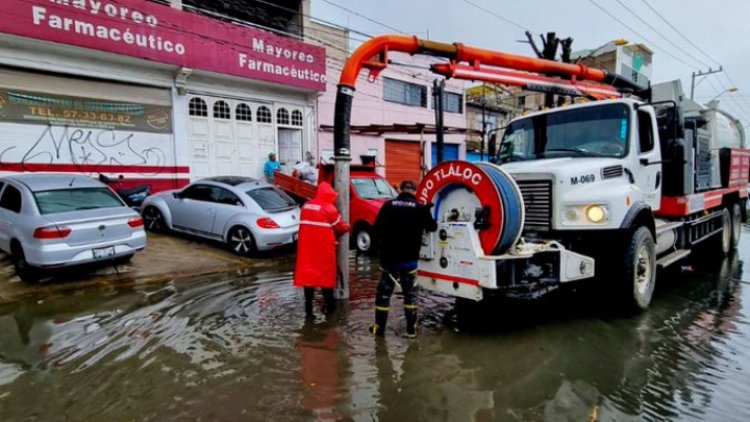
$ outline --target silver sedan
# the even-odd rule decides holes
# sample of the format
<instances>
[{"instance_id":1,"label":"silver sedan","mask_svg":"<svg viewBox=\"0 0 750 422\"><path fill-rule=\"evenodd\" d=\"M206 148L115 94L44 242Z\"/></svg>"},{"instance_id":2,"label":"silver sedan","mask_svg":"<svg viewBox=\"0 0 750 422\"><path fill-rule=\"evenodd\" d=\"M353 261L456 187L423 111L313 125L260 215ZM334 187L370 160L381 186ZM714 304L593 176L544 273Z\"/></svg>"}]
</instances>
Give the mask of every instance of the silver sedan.
<instances>
[{"instance_id":1,"label":"silver sedan","mask_svg":"<svg viewBox=\"0 0 750 422\"><path fill-rule=\"evenodd\" d=\"M143 215L147 230L158 231L169 229L210 239L225 242L234 253L243 256L248 255L257 250L268 250L296 242L299 228L299 206L287 195L270 184L250 178L229 176L200 179L181 190L164 191L146 198L143 204Z\"/></svg>"},{"instance_id":2,"label":"silver sedan","mask_svg":"<svg viewBox=\"0 0 750 422\"><path fill-rule=\"evenodd\" d=\"M65 174L23 173L0 178L0 249L10 255L18 275L25 281L37 281L43 274L42 270L83 264L129 260L135 253L146 247L146 237L142 219L138 213L126 206L116 194L104 184L83 175Z\"/></svg>"}]
</instances>

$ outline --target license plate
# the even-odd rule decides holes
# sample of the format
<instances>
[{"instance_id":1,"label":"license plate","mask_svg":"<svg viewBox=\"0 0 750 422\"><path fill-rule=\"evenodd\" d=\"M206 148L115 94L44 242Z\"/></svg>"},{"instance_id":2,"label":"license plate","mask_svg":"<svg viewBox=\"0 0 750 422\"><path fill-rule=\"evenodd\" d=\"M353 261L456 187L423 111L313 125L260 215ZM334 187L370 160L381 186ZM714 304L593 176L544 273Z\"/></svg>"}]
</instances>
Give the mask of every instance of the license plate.
<instances>
[{"instance_id":1,"label":"license plate","mask_svg":"<svg viewBox=\"0 0 750 422\"><path fill-rule=\"evenodd\" d=\"M108 246L110 247L98 248L92 249L94 259L101 259L111 257L115 255L115 247L113 246Z\"/></svg>"}]
</instances>

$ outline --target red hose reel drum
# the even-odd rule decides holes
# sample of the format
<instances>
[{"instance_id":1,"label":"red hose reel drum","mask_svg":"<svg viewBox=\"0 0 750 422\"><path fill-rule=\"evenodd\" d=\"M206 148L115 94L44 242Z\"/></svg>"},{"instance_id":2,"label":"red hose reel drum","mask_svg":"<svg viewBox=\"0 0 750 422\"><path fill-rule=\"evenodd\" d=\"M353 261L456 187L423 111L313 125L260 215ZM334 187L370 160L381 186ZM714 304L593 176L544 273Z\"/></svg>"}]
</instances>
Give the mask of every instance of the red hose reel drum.
<instances>
[{"instance_id":1,"label":"red hose reel drum","mask_svg":"<svg viewBox=\"0 0 750 422\"><path fill-rule=\"evenodd\" d=\"M488 255L501 255L518 241L523 227L524 213L521 193L511 176L499 167L488 163L473 163L458 161L448 161L440 164L430 170L422 180L417 192L417 199L422 203L433 203L433 216L438 222L453 221L476 223L478 210L486 209L490 211L484 215L485 223L479 230L479 237L484 253Z\"/></svg>"}]
</instances>

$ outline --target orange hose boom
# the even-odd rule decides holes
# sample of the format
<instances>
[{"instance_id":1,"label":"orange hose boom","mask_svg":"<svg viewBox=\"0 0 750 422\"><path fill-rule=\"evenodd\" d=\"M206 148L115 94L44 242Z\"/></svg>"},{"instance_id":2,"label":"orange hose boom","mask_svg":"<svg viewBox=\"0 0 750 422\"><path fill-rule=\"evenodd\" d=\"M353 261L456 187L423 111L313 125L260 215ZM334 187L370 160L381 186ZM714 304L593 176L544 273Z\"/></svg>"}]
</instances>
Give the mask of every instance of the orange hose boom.
<instances>
[{"instance_id":1,"label":"orange hose boom","mask_svg":"<svg viewBox=\"0 0 750 422\"><path fill-rule=\"evenodd\" d=\"M356 79L365 63L372 58L391 51L397 51L412 54L424 54L451 59L457 62L466 62L473 65L480 64L556 76L574 76L578 79L582 79L601 82L607 78L607 71L592 68L579 64L562 63L550 60L536 58L473 47L459 43L449 44L421 39L415 36L393 35L383 35L372 38L357 48L346 63L341 74L339 84L353 89L356 83ZM384 67L388 63L380 63Z\"/></svg>"}]
</instances>

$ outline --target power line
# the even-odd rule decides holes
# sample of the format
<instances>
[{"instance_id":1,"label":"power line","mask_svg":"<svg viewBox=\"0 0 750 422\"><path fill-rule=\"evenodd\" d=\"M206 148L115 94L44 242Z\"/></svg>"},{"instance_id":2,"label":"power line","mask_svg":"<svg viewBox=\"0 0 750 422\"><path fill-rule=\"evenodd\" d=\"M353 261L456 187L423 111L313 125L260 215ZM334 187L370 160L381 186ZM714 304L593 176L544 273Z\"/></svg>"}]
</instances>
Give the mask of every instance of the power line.
<instances>
[{"instance_id":1,"label":"power line","mask_svg":"<svg viewBox=\"0 0 750 422\"><path fill-rule=\"evenodd\" d=\"M631 14L662 38L668 42L687 56L693 60L697 62L706 67L711 67L710 65L697 58L667 37L661 32L638 14L635 12L620 0L614 0L619 4Z\"/></svg>"},{"instance_id":2,"label":"power line","mask_svg":"<svg viewBox=\"0 0 750 422\"><path fill-rule=\"evenodd\" d=\"M693 47L699 52L712 61L720 65L721 63L708 54L693 42L686 36L668 20L652 6L649 2L645 0L641 0L645 5L674 31L679 35Z\"/></svg>"},{"instance_id":3,"label":"power line","mask_svg":"<svg viewBox=\"0 0 750 422\"><path fill-rule=\"evenodd\" d=\"M378 21L361 14L353 10L329 0L321 0L324 2L335 7L345 11L366 20L370 22L381 26L397 32L402 34L406 34L405 33L394 27Z\"/></svg>"},{"instance_id":4,"label":"power line","mask_svg":"<svg viewBox=\"0 0 750 422\"><path fill-rule=\"evenodd\" d=\"M731 87L737 88L737 86L729 75L729 74L725 72L724 75ZM740 97L740 98L746 107L750 108L750 104L747 99L748 98L742 97Z\"/></svg>"},{"instance_id":5,"label":"power line","mask_svg":"<svg viewBox=\"0 0 750 422\"><path fill-rule=\"evenodd\" d=\"M736 102L732 96L726 97L729 101L725 104L729 107L731 101L731 107L734 111L738 118L743 114L745 119L750 119L750 112L746 109L741 107L739 103ZM714 98L723 93L727 89L718 89L714 83L710 78L705 78L711 87L715 92L717 94ZM716 77L718 82L721 83L721 82L716 75L712 76Z\"/></svg>"},{"instance_id":6,"label":"power line","mask_svg":"<svg viewBox=\"0 0 750 422\"><path fill-rule=\"evenodd\" d=\"M277 8L277 9L299 14L300 16L307 17L326 24L332 26L343 28L352 33L362 36L368 37L372 37L372 35L342 25L313 16L309 14L302 13L297 10L284 6L273 3L269 1L263 0L253 0L253 1ZM328 31L323 31L331 34L335 34L336 30L335 28L332 28ZM293 22L289 22L298 26L304 30L304 26Z\"/></svg>"},{"instance_id":7,"label":"power line","mask_svg":"<svg viewBox=\"0 0 750 422\"><path fill-rule=\"evenodd\" d=\"M488 9L472 1L468 0L462 0L463 2L468 4L494 17L525 31L527 30L530 31L530 29L516 22L511 20Z\"/></svg>"},{"instance_id":8,"label":"power line","mask_svg":"<svg viewBox=\"0 0 750 422\"><path fill-rule=\"evenodd\" d=\"M693 69L697 69L697 67L672 54L668 50L663 48L641 34L629 25L624 22L616 16L604 8L593 0L588 0L589 2L611 18L616 21L629 30L640 37L655 48L658 48L662 52L667 55Z\"/></svg>"}]
</instances>

